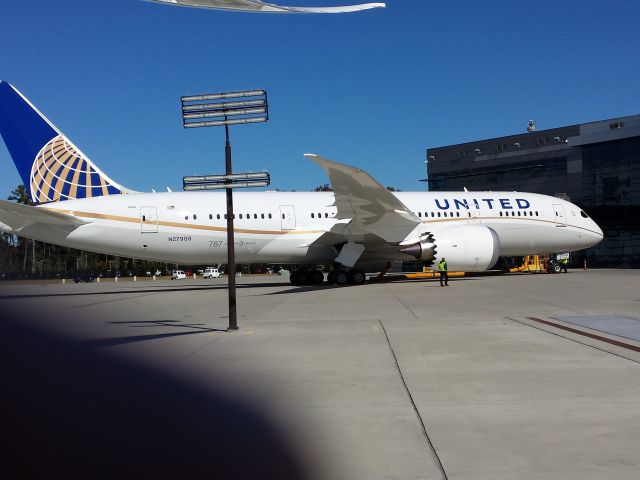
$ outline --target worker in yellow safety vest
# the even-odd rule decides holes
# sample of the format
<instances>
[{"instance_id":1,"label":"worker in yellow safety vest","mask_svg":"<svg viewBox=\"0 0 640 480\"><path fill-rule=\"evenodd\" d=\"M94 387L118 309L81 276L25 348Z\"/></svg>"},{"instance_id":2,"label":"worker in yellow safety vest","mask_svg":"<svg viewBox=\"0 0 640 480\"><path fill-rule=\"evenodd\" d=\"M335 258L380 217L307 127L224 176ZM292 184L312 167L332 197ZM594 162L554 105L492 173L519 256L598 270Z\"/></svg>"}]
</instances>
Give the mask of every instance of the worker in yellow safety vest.
<instances>
[{"instance_id":1,"label":"worker in yellow safety vest","mask_svg":"<svg viewBox=\"0 0 640 480\"><path fill-rule=\"evenodd\" d=\"M564 273L568 273L567 267L568 263L568 258L562 258L560 262L561 270L560 270L561 272L564 271Z\"/></svg>"},{"instance_id":2,"label":"worker in yellow safety vest","mask_svg":"<svg viewBox=\"0 0 640 480\"><path fill-rule=\"evenodd\" d=\"M449 286L448 283L448 277L447 264L445 258L442 258L438 265L438 269L440 274L440 286Z\"/></svg>"}]
</instances>

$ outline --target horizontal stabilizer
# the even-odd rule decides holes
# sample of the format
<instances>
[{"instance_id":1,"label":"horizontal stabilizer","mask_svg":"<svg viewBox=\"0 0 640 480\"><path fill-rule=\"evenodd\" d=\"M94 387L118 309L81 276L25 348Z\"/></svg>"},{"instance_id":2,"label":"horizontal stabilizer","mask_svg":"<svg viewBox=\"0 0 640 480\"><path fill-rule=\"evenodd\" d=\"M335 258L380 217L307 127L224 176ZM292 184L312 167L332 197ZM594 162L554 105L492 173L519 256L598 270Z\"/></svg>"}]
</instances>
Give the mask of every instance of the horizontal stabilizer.
<instances>
[{"instance_id":1,"label":"horizontal stabilizer","mask_svg":"<svg viewBox=\"0 0 640 480\"><path fill-rule=\"evenodd\" d=\"M72 215L59 213L43 208L36 207L0 200L0 223L11 229L11 233L19 234L22 229L35 225L44 225L54 227L64 227L64 230L69 231L91 222L80 219Z\"/></svg>"}]
</instances>

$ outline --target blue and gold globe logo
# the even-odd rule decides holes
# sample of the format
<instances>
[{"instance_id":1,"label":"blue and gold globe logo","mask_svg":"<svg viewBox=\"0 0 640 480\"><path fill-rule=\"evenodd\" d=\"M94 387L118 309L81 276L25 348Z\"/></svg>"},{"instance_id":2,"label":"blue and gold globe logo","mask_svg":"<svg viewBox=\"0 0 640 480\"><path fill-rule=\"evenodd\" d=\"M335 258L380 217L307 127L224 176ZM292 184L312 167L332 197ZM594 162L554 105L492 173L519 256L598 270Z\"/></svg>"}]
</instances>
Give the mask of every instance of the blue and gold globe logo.
<instances>
[{"instance_id":1,"label":"blue and gold globe logo","mask_svg":"<svg viewBox=\"0 0 640 480\"><path fill-rule=\"evenodd\" d=\"M45 144L36 157L31 170L30 181L31 192L33 200L39 202L45 202L110 195L123 193L114 183L101 172L96 169L92 162L80 152L62 135L58 135Z\"/></svg>"}]
</instances>

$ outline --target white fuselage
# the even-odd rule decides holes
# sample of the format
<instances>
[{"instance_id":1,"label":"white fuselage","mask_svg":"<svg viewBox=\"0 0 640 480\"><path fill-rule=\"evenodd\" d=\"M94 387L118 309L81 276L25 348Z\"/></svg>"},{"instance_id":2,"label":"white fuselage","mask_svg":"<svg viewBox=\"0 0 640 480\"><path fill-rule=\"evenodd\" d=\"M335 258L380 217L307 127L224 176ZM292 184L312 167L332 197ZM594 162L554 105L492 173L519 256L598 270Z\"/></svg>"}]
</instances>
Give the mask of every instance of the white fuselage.
<instances>
[{"instance_id":1,"label":"white fuselage","mask_svg":"<svg viewBox=\"0 0 640 480\"><path fill-rule=\"evenodd\" d=\"M36 239L107 254L186 264L227 263L226 205L224 192L170 192L117 195L50 203L39 207L71 214L89 222L70 233L32 230L28 236ZM602 239L601 229L576 206L564 200L537 194L513 192L397 192L398 199L420 218L425 226L436 231L448 226L474 224L489 227L497 233L500 243L500 255L511 256L581 250L597 243ZM267 192L234 192L234 222L236 258L238 262L283 263L313 263L332 262L336 257L336 250L324 243L317 246L312 243L339 223L348 223L348 219L337 220L332 192ZM410 257L387 245L378 254L390 260L406 260ZM367 254L376 255L373 248Z\"/></svg>"}]
</instances>

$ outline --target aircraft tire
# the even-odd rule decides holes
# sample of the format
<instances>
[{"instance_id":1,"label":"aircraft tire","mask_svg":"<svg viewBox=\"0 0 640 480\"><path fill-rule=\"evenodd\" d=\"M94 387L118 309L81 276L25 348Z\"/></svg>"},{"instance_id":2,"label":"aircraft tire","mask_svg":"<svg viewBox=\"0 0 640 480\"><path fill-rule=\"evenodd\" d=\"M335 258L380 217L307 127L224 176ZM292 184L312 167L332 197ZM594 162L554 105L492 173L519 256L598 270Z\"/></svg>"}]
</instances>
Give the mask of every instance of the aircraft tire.
<instances>
[{"instance_id":1,"label":"aircraft tire","mask_svg":"<svg viewBox=\"0 0 640 480\"><path fill-rule=\"evenodd\" d=\"M366 278L365 274L361 271L359 270L355 270L351 272L350 272L349 276L350 278L350 282L354 284L355 285L361 285L366 282Z\"/></svg>"},{"instance_id":2,"label":"aircraft tire","mask_svg":"<svg viewBox=\"0 0 640 480\"><path fill-rule=\"evenodd\" d=\"M347 272L341 271L337 271L339 272L335 272L334 278L335 282L336 283L340 286L347 285L349 282L349 276Z\"/></svg>"},{"instance_id":3,"label":"aircraft tire","mask_svg":"<svg viewBox=\"0 0 640 480\"><path fill-rule=\"evenodd\" d=\"M330 271L327 276L327 283L330 284L334 284L336 283L335 278L335 273L334 271Z\"/></svg>"}]
</instances>

